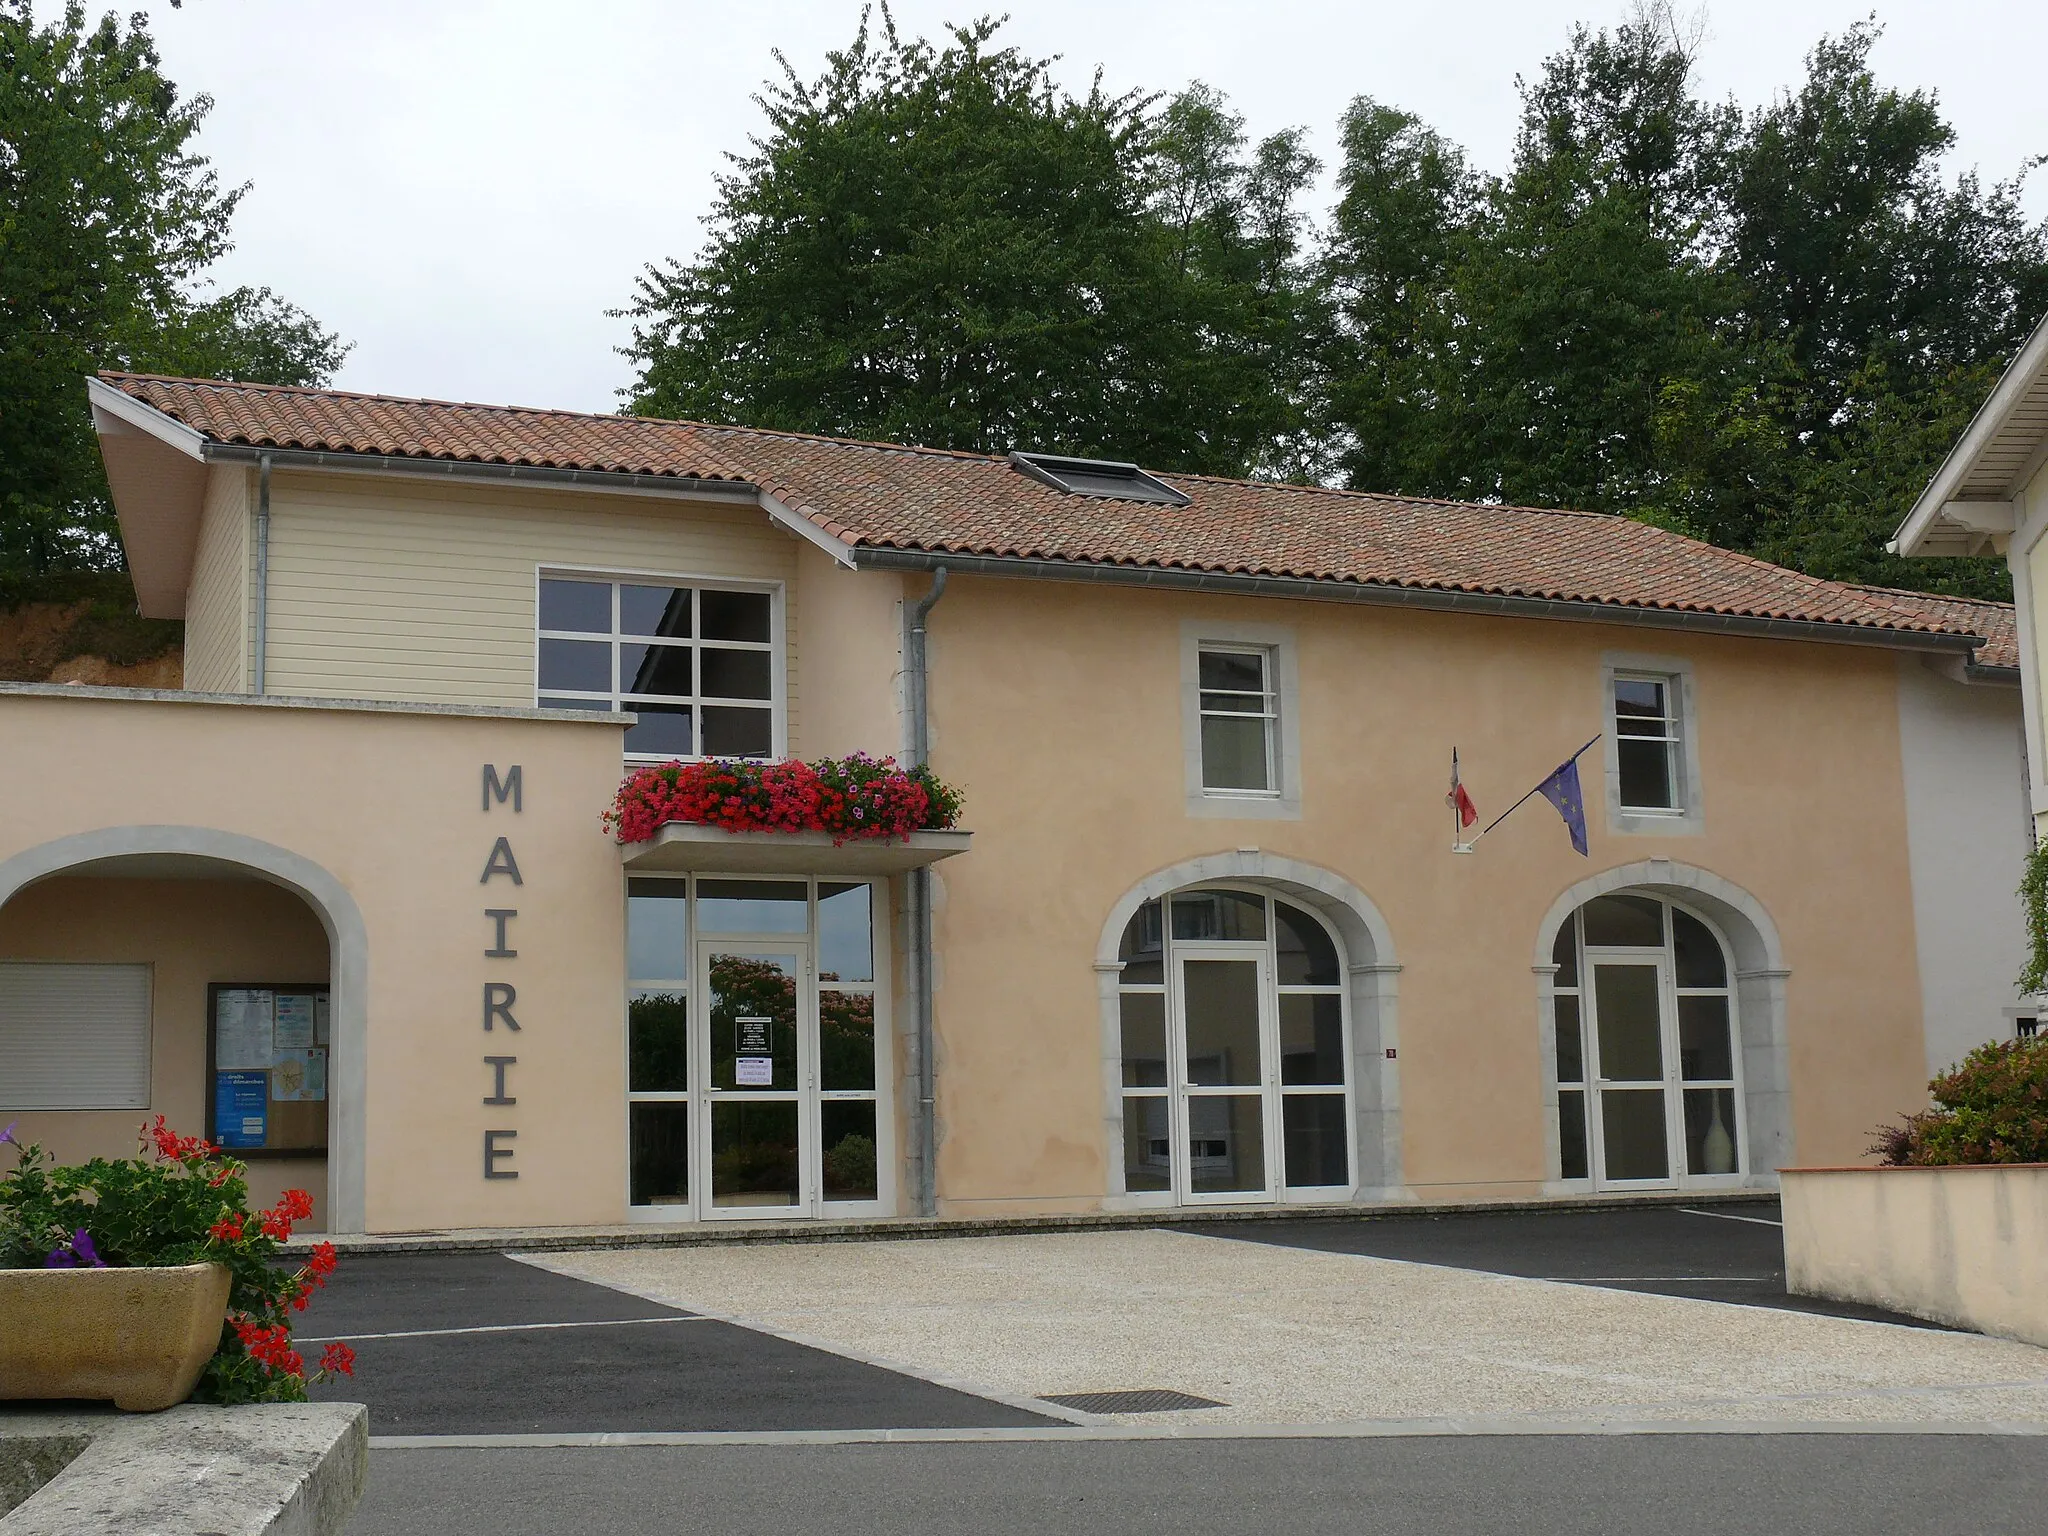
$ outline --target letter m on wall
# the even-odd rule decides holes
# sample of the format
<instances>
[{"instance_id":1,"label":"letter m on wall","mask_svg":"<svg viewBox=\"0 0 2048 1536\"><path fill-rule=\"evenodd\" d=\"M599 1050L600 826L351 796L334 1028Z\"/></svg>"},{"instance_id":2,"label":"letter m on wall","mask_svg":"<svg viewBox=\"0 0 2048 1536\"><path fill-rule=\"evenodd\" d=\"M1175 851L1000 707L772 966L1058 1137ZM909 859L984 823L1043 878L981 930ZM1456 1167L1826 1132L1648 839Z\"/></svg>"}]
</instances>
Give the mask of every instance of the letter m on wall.
<instances>
[{"instance_id":1,"label":"letter m on wall","mask_svg":"<svg viewBox=\"0 0 2048 1536\"><path fill-rule=\"evenodd\" d=\"M482 769L482 808L486 813L492 809L494 799L500 805L509 802L514 813L523 811L522 767L514 764L501 780L495 764L485 764Z\"/></svg>"}]
</instances>

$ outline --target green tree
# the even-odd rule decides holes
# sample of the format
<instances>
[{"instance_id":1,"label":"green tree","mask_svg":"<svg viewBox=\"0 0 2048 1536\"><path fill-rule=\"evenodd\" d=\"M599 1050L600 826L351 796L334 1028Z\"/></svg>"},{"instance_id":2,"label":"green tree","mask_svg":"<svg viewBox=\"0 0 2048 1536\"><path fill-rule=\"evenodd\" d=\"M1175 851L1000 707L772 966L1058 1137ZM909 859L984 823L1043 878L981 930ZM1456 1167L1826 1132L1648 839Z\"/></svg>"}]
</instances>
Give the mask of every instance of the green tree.
<instances>
[{"instance_id":1,"label":"green tree","mask_svg":"<svg viewBox=\"0 0 2048 1536\"><path fill-rule=\"evenodd\" d=\"M1062 92L1044 62L995 45L996 21L953 29L944 47L899 36L886 8L808 84L789 68L759 96L769 129L720 181L706 244L693 261L669 260L642 273L633 306L634 411L994 451L1021 446L1140 459L1154 466L1241 473L1282 455L1267 449L1294 423L1304 347L1293 342L1298 289L1306 288L1291 200L1315 173L1296 135L1268 139L1247 162L1241 125L1213 94L1195 89L1162 109L1154 96Z\"/></svg>"},{"instance_id":2,"label":"green tree","mask_svg":"<svg viewBox=\"0 0 2048 1536\"><path fill-rule=\"evenodd\" d=\"M272 382L322 383L339 364L346 348L302 311L263 289L242 288L208 299L201 294L205 271L229 248L229 222L244 189L225 189L192 142L212 104L202 95L185 101L165 75L141 16L124 23L110 13L91 25L76 0L50 25L37 27L29 0L0 0L0 571L39 574L62 568L115 565L120 556L81 378L99 367L203 373Z\"/></svg>"}]
</instances>

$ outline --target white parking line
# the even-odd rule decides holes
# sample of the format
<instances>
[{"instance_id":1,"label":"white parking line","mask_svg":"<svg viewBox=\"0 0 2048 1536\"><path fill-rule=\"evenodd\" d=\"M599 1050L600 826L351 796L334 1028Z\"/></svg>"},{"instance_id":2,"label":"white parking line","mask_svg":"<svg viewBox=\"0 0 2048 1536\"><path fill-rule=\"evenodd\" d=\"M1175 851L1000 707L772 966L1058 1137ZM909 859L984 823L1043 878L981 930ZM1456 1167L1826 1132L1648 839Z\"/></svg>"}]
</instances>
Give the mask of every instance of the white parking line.
<instances>
[{"instance_id":1,"label":"white parking line","mask_svg":"<svg viewBox=\"0 0 2048 1536\"><path fill-rule=\"evenodd\" d=\"M1678 1208L1684 1214L1772 1226L1782 1228L1783 1223L1765 1218L1735 1215L1728 1213L1687 1208Z\"/></svg>"},{"instance_id":2,"label":"white parking line","mask_svg":"<svg viewBox=\"0 0 2048 1536\"><path fill-rule=\"evenodd\" d=\"M672 1315L668 1316L634 1319L554 1322L479 1326L341 1335L326 1337L297 1337L295 1343L308 1344L339 1342L356 1343L361 1341L563 1329L590 1328L708 1321L704 1317L693 1315Z\"/></svg>"},{"instance_id":3,"label":"white parking line","mask_svg":"<svg viewBox=\"0 0 2048 1536\"><path fill-rule=\"evenodd\" d=\"M1778 1281L1779 1276L1709 1275L1655 1275L1649 1276L1594 1277L1568 1276L1535 1277L1585 1284L1627 1284L1648 1283L1745 1282L1772 1283Z\"/></svg>"}]
</instances>

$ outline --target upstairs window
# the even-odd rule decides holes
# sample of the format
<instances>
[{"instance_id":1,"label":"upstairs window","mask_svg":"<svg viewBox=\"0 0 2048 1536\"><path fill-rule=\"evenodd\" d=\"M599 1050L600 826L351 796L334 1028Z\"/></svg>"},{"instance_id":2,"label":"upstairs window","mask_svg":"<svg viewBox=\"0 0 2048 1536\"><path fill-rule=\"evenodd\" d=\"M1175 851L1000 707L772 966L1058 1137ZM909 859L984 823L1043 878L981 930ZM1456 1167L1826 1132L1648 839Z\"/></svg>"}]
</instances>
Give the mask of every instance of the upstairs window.
<instances>
[{"instance_id":1,"label":"upstairs window","mask_svg":"<svg viewBox=\"0 0 2048 1536\"><path fill-rule=\"evenodd\" d=\"M1267 796L1278 793L1278 698L1273 683L1273 657L1267 648L1205 645L1199 648L1198 663L1202 784L1205 792Z\"/></svg>"},{"instance_id":2,"label":"upstairs window","mask_svg":"<svg viewBox=\"0 0 2048 1536\"><path fill-rule=\"evenodd\" d=\"M1620 808L1626 812L1680 814L1684 811L1683 756L1674 677L1616 673L1611 687Z\"/></svg>"},{"instance_id":3,"label":"upstairs window","mask_svg":"<svg viewBox=\"0 0 2048 1536\"><path fill-rule=\"evenodd\" d=\"M774 595L768 591L666 583L543 576L540 580L536 694L540 707L635 712L639 722L626 732L625 751L630 757L671 758L707 757L770 758L780 750Z\"/></svg>"}]
</instances>

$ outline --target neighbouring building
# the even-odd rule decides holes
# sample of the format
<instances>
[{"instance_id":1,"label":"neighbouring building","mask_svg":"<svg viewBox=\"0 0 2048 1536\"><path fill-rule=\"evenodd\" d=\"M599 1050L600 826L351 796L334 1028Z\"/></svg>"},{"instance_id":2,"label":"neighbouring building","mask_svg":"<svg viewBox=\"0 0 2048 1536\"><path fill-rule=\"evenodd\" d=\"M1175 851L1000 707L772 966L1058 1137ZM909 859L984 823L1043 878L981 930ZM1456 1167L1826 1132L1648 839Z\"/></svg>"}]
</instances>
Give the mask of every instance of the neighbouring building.
<instances>
[{"instance_id":1,"label":"neighbouring building","mask_svg":"<svg viewBox=\"0 0 2048 1536\"><path fill-rule=\"evenodd\" d=\"M387 1232L659 1220L1003 1214L1769 1188L1779 1166L1857 1160L1874 1125L1920 1104L1929 1071L2004 1028L2022 944L2015 888L2028 837L2017 636L2011 608L1824 582L1615 517L1251 484L1023 453L1001 458L734 428L111 374L88 386L141 609L186 622L185 689L0 688L0 1114L65 1157L126 1150L145 1114L214 1135L251 1160L259 1189L307 1184L330 1230ZM923 749L966 800L961 830L886 843L678 826L624 848L599 824L628 765L684 757L914 756ZM1540 799L1458 854L1445 799L1452 750L1488 818L1596 735L1583 760L1588 857Z\"/></svg>"}]
</instances>

